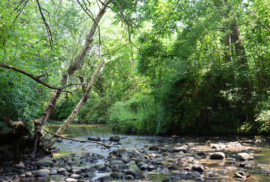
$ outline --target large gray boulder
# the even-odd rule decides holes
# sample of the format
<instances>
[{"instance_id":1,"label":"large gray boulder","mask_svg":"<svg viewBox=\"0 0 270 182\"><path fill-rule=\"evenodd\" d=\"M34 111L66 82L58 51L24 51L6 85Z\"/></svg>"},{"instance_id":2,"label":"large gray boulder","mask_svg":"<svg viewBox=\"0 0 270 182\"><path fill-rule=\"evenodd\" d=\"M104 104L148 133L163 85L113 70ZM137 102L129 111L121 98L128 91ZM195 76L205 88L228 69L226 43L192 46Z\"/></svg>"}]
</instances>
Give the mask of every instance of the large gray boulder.
<instances>
[{"instance_id":1,"label":"large gray boulder","mask_svg":"<svg viewBox=\"0 0 270 182\"><path fill-rule=\"evenodd\" d=\"M53 167L54 165L54 164L51 157L46 157L42 159L37 162L37 165L39 168L44 167L49 167L47 166Z\"/></svg>"}]
</instances>

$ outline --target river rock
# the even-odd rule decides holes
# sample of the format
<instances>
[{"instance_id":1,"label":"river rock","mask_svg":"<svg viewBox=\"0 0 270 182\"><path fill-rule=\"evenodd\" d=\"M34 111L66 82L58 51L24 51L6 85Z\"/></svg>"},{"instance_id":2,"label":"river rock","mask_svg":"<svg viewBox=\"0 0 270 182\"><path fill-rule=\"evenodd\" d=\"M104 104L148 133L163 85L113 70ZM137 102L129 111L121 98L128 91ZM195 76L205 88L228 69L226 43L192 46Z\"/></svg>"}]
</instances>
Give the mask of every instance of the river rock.
<instances>
[{"instance_id":1,"label":"river rock","mask_svg":"<svg viewBox=\"0 0 270 182\"><path fill-rule=\"evenodd\" d=\"M124 177L123 176L122 174L117 172L114 172L109 175L114 179L118 180Z\"/></svg>"},{"instance_id":2,"label":"river rock","mask_svg":"<svg viewBox=\"0 0 270 182\"><path fill-rule=\"evenodd\" d=\"M47 166L53 167L54 165L54 164L51 157L46 157L42 159L37 162L37 166L40 168L41 167L49 167Z\"/></svg>"},{"instance_id":3,"label":"river rock","mask_svg":"<svg viewBox=\"0 0 270 182\"><path fill-rule=\"evenodd\" d=\"M108 175L109 176L103 176L97 179L97 181L103 182L112 181L113 180L112 177Z\"/></svg>"},{"instance_id":4,"label":"river rock","mask_svg":"<svg viewBox=\"0 0 270 182\"><path fill-rule=\"evenodd\" d=\"M35 172L35 177L44 177L45 178L49 176L50 172L50 170L42 169Z\"/></svg>"},{"instance_id":5,"label":"river rock","mask_svg":"<svg viewBox=\"0 0 270 182\"><path fill-rule=\"evenodd\" d=\"M128 150L126 149L117 149L113 151L112 150L112 154L117 155L121 154L128 153Z\"/></svg>"},{"instance_id":6,"label":"river rock","mask_svg":"<svg viewBox=\"0 0 270 182\"><path fill-rule=\"evenodd\" d=\"M190 172L181 172L180 174L179 172L179 176L182 178L184 178L188 179L193 177L192 173Z\"/></svg>"},{"instance_id":7,"label":"river rock","mask_svg":"<svg viewBox=\"0 0 270 182\"><path fill-rule=\"evenodd\" d=\"M225 154L222 152L214 152L216 153L211 153L210 155L210 159L224 159L225 158Z\"/></svg>"},{"instance_id":8,"label":"river rock","mask_svg":"<svg viewBox=\"0 0 270 182\"><path fill-rule=\"evenodd\" d=\"M192 166L192 170L200 172L203 172L204 170L204 166L202 165L196 164Z\"/></svg>"},{"instance_id":9,"label":"river rock","mask_svg":"<svg viewBox=\"0 0 270 182\"><path fill-rule=\"evenodd\" d=\"M82 177L78 174L71 174L70 178L79 179Z\"/></svg>"},{"instance_id":10,"label":"river rock","mask_svg":"<svg viewBox=\"0 0 270 182\"><path fill-rule=\"evenodd\" d=\"M143 176L143 172L134 164L129 164L130 168L131 169L128 169L126 173L132 175L137 179L144 177Z\"/></svg>"},{"instance_id":11,"label":"river rock","mask_svg":"<svg viewBox=\"0 0 270 182\"><path fill-rule=\"evenodd\" d=\"M82 170L79 168L74 168L73 167L72 172L76 174L81 174Z\"/></svg>"},{"instance_id":12,"label":"river rock","mask_svg":"<svg viewBox=\"0 0 270 182\"><path fill-rule=\"evenodd\" d=\"M159 146L152 145L154 146L150 146L149 149L150 150L159 150Z\"/></svg>"},{"instance_id":13,"label":"river rock","mask_svg":"<svg viewBox=\"0 0 270 182\"><path fill-rule=\"evenodd\" d=\"M197 178L201 177L201 174L197 171L193 172L192 175L193 177Z\"/></svg>"},{"instance_id":14,"label":"river rock","mask_svg":"<svg viewBox=\"0 0 270 182\"><path fill-rule=\"evenodd\" d=\"M68 170L64 168L60 168L59 170L58 168L58 173L66 173L67 171Z\"/></svg>"},{"instance_id":15,"label":"river rock","mask_svg":"<svg viewBox=\"0 0 270 182\"><path fill-rule=\"evenodd\" d=\"M25 165L21 162L20 164L14 166L15 169L21 170L25 169Z\"/></svg>"},{"instance_id":16,"label":"river rock","mask_svg":"<svg viewBox=\"0 0 270 182\"><path fill-rule=\"evenodd\" d=\"M57 170L53 169L52 169L50 173L50 175L56 175L57 174Z\"/></svg>"},{"instance_id":17,"label":"river rock","mask_svg":"<svg viewBox=\"0 0 270 182\"><path fill-rule=\"evenodd\" d=\"M236 157L237 160L245 161L248 160L254 160L254 157L247 153L238 153Z\"/></svg>"},{"instance_id":18,"label":"river rock","mask_svg":"<svg viewBox=\"0 0 270 182\"><path fill-rule=\"evenodd\" d=\"M100 141L101 140L100 137L96 136L90 136L89 135L88 140L95 141Z\"/></svg>"},{"instance_id":19,"label":"river rock","mask_svg":"<svg viewBox=\"0 0 270 182\"><path fill-rule=\"evenodd\" d=\"M119 135L114 135L116 136L112 136L108 139L111 141L117 142L121 140L120 139Z\"/></svg>"},{"instance_id":20,"label":"river rock","mask_svg":"<svg viewBox=\"0 0 270 182\"><path fill-rule=\"evenodd\" d=\"M73 178L68 178L67 177L66 182L77 182L77 180Z\"/></svg>"},{"instance_id":21,"label":"river rock","mask_svg":"<svg viewBox=\"0 0 270 182\"><path fill-rule=\"evenodd\" d=\"M173 153L179 152L183 151L181 152L187 153L188 151L188 147L186 146L182 146L180 147L174 147L172 150Z\"/></svg>"}]
</instances>

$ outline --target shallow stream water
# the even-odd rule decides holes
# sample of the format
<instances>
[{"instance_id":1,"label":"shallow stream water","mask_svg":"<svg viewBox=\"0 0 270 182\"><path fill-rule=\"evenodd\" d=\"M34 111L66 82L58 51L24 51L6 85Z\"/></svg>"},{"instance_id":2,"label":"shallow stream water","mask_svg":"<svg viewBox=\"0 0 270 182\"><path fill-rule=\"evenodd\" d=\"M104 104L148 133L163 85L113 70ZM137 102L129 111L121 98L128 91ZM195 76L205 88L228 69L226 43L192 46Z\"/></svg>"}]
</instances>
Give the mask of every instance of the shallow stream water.
<instances>
[{"instance_id":1,"label":"shallow stream water","mask_svg":"<svg viewBox=\"0 0 270 182\"><path fill-rule=\"evenodd\" d=\"M84 143L69 140L61 139L53 146L56 153L53 156L56 168L46 168L52 171L56 169L58 164L58 169L63 165L69 165L72 167L80 167L84 168L88 167L97 169L93 173L94 177L90 181L104 181L103 178L110 176L113 171L125 176L120 179L127 178L129 172L124 172L135 166L126 166L131 164L142 169L144 177L139 177L135 180L125 180L134 182L140 181L163 182L198 181L232 182L245 179L236 178L235 172L241 171L251 175L244 180L248 182L266 182L270 181L270 137L264 136L251 136L247 137L234 135L224 136L174 136L147 136L129 135L117 133L113 133L111 129L108 125L70 125L65 131L62 136L78 140L87 140L89 136L94 136L102 138L99 142L111 146L109 149L103 146L88 142ZM35 161L32 166L21 173L18 173L11 168L3 171L8 171L13 174L1 173L4 168L0 166L0 180L3 179L9 179L11 175L18 174L17 181L41 182L64 181L75 171L64 175L58 172L54 175L44 178L38 178L33 176L29 178L21 177L22 174L29 172L33 175L36 175L37 170ZM239 153L245 153L255 160L242 161L238 160ZM113 168L112 161L125 163L124 168ZM118 149L127 149L128 153L114 155L112 151ZM212 159L212 154L216 154L222 151L223 160ZM60 126L46 126L49 131L55 133ZM109 138L116 135L120 135L120 141L110 141ZM63 163L66 158L71 162L75 159L75 164L71 164L67 161ZM105 166L106 170L100 170L97 166ZM85 162L94 155L94 161ZM90 154L90 158L84 157ZM184 150L178 150L184 147ZM144 167L139 163L143 163Z\"/></svg>"},{"instance_id":2,"label":"shallow stream water","mask_svg":"<svg viewBox=\"0 0 270 182\"><path fill-rule=\"evenodd\" d=\"M249 152L254 156L254 160L247 161L244 163L250 163L251 168L244 168L238 167L241 162L236 160L234 164L228 164L227 160L212 160L208 158L204 158L194 159L195 163L201 164L210 168L208 170L213 172L215 177L209 178L205 177L204 180L213 181L236 181L235 174L236 171L242 171L250 173L250 177L245 180L248 181L265 182L270 181L270 177L267 175L270 171L270 141L269 137L261 136L244 137L240 136L218 136L214 137L186 136L173 136L169 137L153 136L142 136L118 134L121 138L120 142L112 142L108 141L109 137L116 134L106 125L70 125L63 134L63 136L80 140L86 140L90 136L100 136L104 143L126 149L130 151L135 150L139 150L143 148L148 150L149 146L155 145L160 146L167 146L187 144L189 147L189 151L188 155L192 156L197 153L203 152L207 153L212 152L224 152L227 158L235 158L238 152ZM85 143L75 142L67 140L63 140L62 143L58 143L54 145L61 152L53 154L55 158L60 157L67 156L74 153L79 156L85 153L90 152L96 153L108 157L110 152L118 148L113 147L110 149L90 143ZM180 170L168 170L164 169L158 169L152 172L144 171L148 177L147 181L160 182L165 179L178 174ZM237 142L242 145L234 145L220 149L211 147L211 144L225 144L229 142ZM56 132L59 126L50 126L46 128L52 132ZM96 179L101 176L108 175L105 173L100 173L94 178ZM149 151L153 153L158 153L158 151ZM197 179L190 179L190 181L194 181Z\"/></svg>"}]
</instances>

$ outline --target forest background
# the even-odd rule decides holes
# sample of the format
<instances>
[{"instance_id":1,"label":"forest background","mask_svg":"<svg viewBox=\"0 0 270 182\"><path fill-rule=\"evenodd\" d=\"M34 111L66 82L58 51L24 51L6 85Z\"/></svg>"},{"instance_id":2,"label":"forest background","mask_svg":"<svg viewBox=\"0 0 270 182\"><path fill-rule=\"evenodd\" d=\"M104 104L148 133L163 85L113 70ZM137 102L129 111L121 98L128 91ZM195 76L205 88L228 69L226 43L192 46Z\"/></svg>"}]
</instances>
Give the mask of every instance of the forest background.
<instances>
[{"instance_id":1,"label":"forest background","mask_svg":"<svg viewBox=\"0 0 270 182\"><path fill-rule=\"evenodd\" d=\"M194 134L215 133L268 133L270 126L269 86L270 78L268 70L270 63L270 3L266 0L199 0L115 0L109 2L106 12L97 27L93 41L74 75L67 81L71 86L65 88L52 113L49 120L61 121L67 118L84 94L83 85L73 85L73 83L89 83L92 75L101 62L105 62L92 88L92 93L87 103L83 106L73 122L90 124L97 123L109 123L115 131L140 134L169 134L190 133ZM0 7L0 131L6 131L7 127L3 117L8 117L15 121L19 118L33 128L33 120L41 117L56 89L51 89L22 73L5 67L5 65L11 65L34 75L42 75L37 79L60 88L59 81L64 73L76 59L84 45L86 36L94 22L92 17L96 16L102 5L102 1L30 0L1 0Z\"/></svg>"}]
</instances>

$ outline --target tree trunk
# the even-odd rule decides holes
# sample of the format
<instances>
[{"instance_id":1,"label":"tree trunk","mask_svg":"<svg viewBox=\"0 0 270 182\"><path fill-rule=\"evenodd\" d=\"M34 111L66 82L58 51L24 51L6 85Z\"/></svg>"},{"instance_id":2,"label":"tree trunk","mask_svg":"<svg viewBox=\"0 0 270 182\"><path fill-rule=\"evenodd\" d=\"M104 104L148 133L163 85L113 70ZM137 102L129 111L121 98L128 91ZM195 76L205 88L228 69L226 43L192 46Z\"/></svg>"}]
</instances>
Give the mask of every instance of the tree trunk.
<instances>
[{"instance_id":1,"label":"tree trunk","mask_svg":"<svg viewBox=\"0 0 270 182\"><path fill-rule=\"evenodd\" d=\"M65 130L68 126L74 119L77 115L82 107L87 101L89 97L91 92L91 88L93 87L94 82L104 63L104 61L102 61L98 66L94 73L88 86L87 87L83 96L70 115L64 122L61 127L57 130L56 134L61 135ZM43 145L47 148L49 148L57 141L58 137L56 136L52 136L52 137L49 141L44 143Z\"/></svg>"},{"instance_id":2,"label":"tree trunk","mask_svg":"<svg viewBox=\"0 0 270 182\"><path fill-rule=\"evenodd\" d=\"M103 4L104 4L102 8L100 9L98 14L97 15L90 31L86 38L84 47L82 49L80 53L75 60L75 61L70 63L70 65L68 69L62 76L61 82L61 86L65 86L67 84L68 80L68 79L74 72L78 70L88 50L90 45L93 41L93 38L97 28L98 24L105 13L106 12L106 8L110 1L111 0L105 0ZM40 131L41 133L44 131L42 131L49 117L53 110L56 105L56 103L62 92L62 90L56 90L56 92L54 96L52 98L49 104L43 113L41 118L40 119L42 125L41 126Z\"/></svg>"},{"instance_id":3,"label":"tree trunk","mask_svg":"<svg viewBox=\"0 0 270 182\"><path fill-rule=\"evenodd\" d=\"M76 58L74 62L71 62L69 67L66 72L62 75L61 84L61 86L65 86L68 82L68 78L76 71L80 68L81 63L82 63L87 51L88 51L90 45L93 41L93 38L97 28L98 24L105 13L106 12L106 8L110 1L111 0L105 0L102 7L96 17L89 33L86 37L85 43L80 53ZM52 98L49 104L43 113L41 119L40 117L41 125L38 132L37 130L36 133L43 133L43 129L48 119L56 105L57 101L60 96L62 92L62 90L61 89L57 89L55 94ZM35 134L34 149L32 155L33 159L35 157L35 153L38 142L39 141L41 141L41 136L37 134L36 136ZM40 144L44 142L40 142Z\"/></svg>"}]
</instances>

